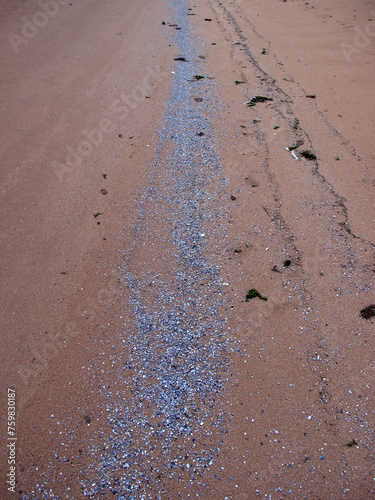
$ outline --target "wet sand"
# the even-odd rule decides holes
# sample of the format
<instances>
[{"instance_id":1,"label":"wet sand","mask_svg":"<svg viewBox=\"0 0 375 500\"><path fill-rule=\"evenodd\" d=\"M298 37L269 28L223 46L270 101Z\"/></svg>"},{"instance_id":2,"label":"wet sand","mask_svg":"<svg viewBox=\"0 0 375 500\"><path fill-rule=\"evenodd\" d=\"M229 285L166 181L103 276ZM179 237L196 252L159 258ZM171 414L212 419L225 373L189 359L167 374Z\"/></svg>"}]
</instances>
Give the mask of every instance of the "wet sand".
<instances>
[{"instance_id":1,"label":"wet sand","mask_svg":"<svg viewBox=\"0 0 375 500\"><path fill-rule=\"evenodd\" d=\"M373 321L360 318L360 309L373 303L374 257L374 157L371 142L374 126L371 110L374 42L373 5L333 2L219 2L212 0L198 6L181 2L115 2L64 2L44 11L38 4L3 3L0 27L3 37L0 59L5 70L1 84L2 194L2 422L6 422L6 387L16 390L17 440L16 494L7 491L5 481L0 485L2 498L244 498L371 498L373 492ZM2 470L8 473L6 444L1 449ZM24 25L24 16L42 25L32 31ZM268 300L245 298L251 288ZM302 150L316 155L315 161L303 157ZM250 102L256 95L269 98L263 102Z\"/></svg>"}]
</instances>

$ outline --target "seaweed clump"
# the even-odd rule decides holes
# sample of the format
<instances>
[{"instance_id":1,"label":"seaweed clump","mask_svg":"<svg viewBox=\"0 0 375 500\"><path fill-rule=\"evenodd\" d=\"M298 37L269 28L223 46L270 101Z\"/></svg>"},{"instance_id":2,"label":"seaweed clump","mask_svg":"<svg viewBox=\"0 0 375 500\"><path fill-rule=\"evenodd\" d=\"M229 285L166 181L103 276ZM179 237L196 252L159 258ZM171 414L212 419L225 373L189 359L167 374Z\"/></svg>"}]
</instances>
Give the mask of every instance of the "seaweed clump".
<instances>
[{"instance_id":1,"label":"seaweed clump","mask_svg":"<svg viewBox=\"0 0 375 500\"><path fill-rule=\"evenodd\" d=\"M375 316L375 304L372 304L362 309L360 312L361 317L365 319L370 319Z\"/></svg>"},{"instance_id":2,"label":"seaweed clump","mask_svg":"<svg viewBox=\"0 0 375 500\"><path fill-rule=\"evenodd\" d=\"M257 103L269 101L273 101L273 98L271 98L264 96L256 95L258 96L253 97L251 100L246 103L248 107L251 107L256 105Z\"/></svg>"},{"instance_id":3,"label":"seaweed clump","mask_svg":"<svg viewBox=\"0 0 375 500\"><path fill-rule=\"evenodd\" d=\"M311 151L307 150L303 151L302 150L301 154L303 157L309 160L314 160L314 162L317 158L316 155L314 155Z\"/></svg>"},{"instance_id":4,"label":"seaweed clump","mask_svg":"<svg viewBox=\"0 0 375 500\"><path fill-rule=\"evenodd\" d=\"M255 288L249 290L246 296L246 302L254 298L260 298L261 300L268 301L268 298L264 296L261 295Z\"/></svg>"}]
</instances>

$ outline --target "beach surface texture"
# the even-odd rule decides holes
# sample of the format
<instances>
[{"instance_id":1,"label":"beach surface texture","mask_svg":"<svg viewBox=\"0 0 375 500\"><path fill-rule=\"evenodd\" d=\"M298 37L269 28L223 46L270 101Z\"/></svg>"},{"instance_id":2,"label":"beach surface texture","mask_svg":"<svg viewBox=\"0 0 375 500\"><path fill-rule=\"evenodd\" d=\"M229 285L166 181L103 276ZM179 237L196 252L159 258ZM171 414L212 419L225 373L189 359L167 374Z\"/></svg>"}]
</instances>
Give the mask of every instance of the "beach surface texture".
<instances>
[{"instance_id":1,"label":"beach surface texture","mask_svg":"<svg viewBox=\"0 0 375 500\"><path fill-rule=\"evenodd\" d=\"M375 456L375 292L375 152L374 148L375 0L136 0L3 0L0 5L1 119L1 275L0 500L170 500L335 499L362 500L375 498L374 466Z\"/></svg>"}]
</instances>

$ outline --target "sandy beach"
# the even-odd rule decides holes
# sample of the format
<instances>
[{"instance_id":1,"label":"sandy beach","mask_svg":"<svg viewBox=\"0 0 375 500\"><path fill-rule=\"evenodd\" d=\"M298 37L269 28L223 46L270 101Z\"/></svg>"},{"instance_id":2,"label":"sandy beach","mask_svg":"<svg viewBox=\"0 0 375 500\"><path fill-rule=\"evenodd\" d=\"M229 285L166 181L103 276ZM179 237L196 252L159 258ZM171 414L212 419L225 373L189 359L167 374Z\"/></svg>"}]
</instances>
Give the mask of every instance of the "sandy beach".
<instances>
[{"instance_id":1,"label":"sandy beach","mask_svg":"<svg viewBox=\"0 0 375 500\"><path fill-rule=\"evenodd\" d=\"M0 5L1 117L1 337L1 499L254 499L365 499L374 497L374 380L375 174L373 92L375 76L375 2L278 0L206 0L200 4L182 0L99 1L95 0L5 1Z\"/></svg>"}]
</instances>

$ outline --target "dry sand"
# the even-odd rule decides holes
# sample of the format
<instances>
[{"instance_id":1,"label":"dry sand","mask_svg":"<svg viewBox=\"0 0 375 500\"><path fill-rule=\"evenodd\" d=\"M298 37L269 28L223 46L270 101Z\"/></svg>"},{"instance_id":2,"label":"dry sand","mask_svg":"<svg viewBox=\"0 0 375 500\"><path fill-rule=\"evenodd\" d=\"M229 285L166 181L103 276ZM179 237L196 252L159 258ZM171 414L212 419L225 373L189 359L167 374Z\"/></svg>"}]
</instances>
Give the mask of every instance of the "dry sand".
<instances>
[{"instance_id":1,"label":"dry sand","mask_svg":"<svg viewBox=\"0 0 375 500\"><path fill-rule=\"evenodd\" d=\"M360 317L360 309L374 302L374 154L372 146L375 33L375 2L278 0L179 2L72 1L52 3L44 10L38 2L4 1L1 6L1 119L2 366L1 413L3 444L1 448L1 498L221 498L334 498L361 499L374 497L374 322ZM181 319L186 332L204 330L190 346L184 337L178 355L168 344L156 346L160 332L143 330L142 307L151 319L168 306L167 296L181 302ZM192 392L197 372L203 382L187 410L164 403L157 421L153 406L145 408L163 374L159 359L166 361L164 386L179 378ZM7 491L6 476L10 471L6 432L7 388L16 390L16 493ZM193 430L177 432L165 415L170 409ZM192 63L206 79L181 85ZM147 386L124 368L130 359L137 371L146 367ZM211 160L190 169L180 167L190 156ZM253 288L269 299L244 301L247 291ZM195 143L189 134L202 129L202 115L210 125ZM188 224L195 230L204 226L204 234L191 244ZM250 107L244 104L257 95L273 99ZM132 443L125 467L123 443L129 438ZM113 438L114 422L122 410L118 438ZM301 157L303 149L315 153L316 162ZM152 275L157 276L155 292L144 280ZM151 356L144 361L136 353L136 346ZM190 53L195 61L173 61ZM142 425L153 421L160 434ZM196 269L206 273L201 286ZM34 20L34 29L25 23L25 18ZM176 160L180 140L184 151ZM299 144L293 154L285 148Z\"/></svg>"}]
</instances>

